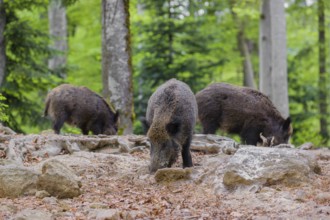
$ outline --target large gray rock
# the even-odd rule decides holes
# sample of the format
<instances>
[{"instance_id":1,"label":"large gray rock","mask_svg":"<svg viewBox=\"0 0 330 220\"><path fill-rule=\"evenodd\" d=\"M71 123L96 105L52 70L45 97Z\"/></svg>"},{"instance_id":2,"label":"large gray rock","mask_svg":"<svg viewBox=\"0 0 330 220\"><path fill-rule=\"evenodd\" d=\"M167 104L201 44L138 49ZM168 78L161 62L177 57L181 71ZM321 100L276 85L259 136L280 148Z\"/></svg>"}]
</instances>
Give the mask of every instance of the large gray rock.
<instances>
[{"instance_id":1,"label":"large gray rock","mask_svg":"<svg viewBox=\"0 0 330 220\"><path fill-rule=\"evenodd\" d=\"M0 164L0 197L8 197L12 198L27 194L28 195L34 194L36 190L36 187L39 174L33 170L29 168L20 165L13 162L7 161L6 163Z\"/></svg>"},{"instance_id":2,"label":"large gray rock","mask_svg":"<svg viewBox=\"0 0 330 220\"><path fill-rule=\"evenodd\" d=\"M55 159L51 159L44 162L42 168L42 173L40 177L39 176L38 187L40 189L45 190L53 196L60 198L70 198L75 197L81 194L80 186L81 188L81 183L79 179L73 171L68 167L62 163Z\"/></svg>"},{"instance_id":3,"label":"large gray rock","mask_svg":"<svg viewBox=\"0 0 330 220\"><path fill-rule=\"evenodd\" d=\"M228 165L226 166L223 179L223 183L229 188L233 188L244 185L256 185L260 186L281 183L288 185L297 185L308 180L309 175L313 173L320 173L320 169L314 156L311 156L304 151L295 149L280 149L272 148L250 147L246 148L240 148L236 153L229 161Z\"/></svg>"},{"instance_id":4,"label":"large gray rock","mask_svg":"<svg viewBox=\"0 0 330 220\"><path fill-rule=\"evenodd\" d=\"M209 154L216 154L220 152L222 152L229 155L233 154L238 150L239 146L235 141L229 138L221 136L214 135L196 134L195 134L191 143L190 149L193 151L202 151Z\"/></svg>"},{"instance_id":5,"label":"large gray rock","mask_svg":"<svg viewBox=\"0 0 330 220\"><path fill-rule=\"evenodd\" d=\"M13 220L53 220L55 219L52 214L44 211L39 210L25 209L18 213L13 217Z\"/></svg>"}]
</instances>

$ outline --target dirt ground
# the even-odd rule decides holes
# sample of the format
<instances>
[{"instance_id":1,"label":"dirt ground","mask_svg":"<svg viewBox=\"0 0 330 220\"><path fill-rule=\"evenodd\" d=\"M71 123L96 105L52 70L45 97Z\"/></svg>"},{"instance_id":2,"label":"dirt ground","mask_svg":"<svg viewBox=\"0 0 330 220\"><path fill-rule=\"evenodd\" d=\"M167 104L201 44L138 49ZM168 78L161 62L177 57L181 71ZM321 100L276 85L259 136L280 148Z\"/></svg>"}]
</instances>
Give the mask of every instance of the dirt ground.
<instances>
[{"instance_id":1,"label":"dirt ground","mask_svg":"<svg viewBox=\"0 0 330 220\"><path fill-rule=\"evenodd\" d=\"M127 157L133 162L125 167L124 162L117 164L106 159L95 158L92 166L70 165L81 179L82 185L82 195L72 199L59 199L52 197L38 198L34 196L28 196L12 199L0 198L0 219L10 219L23 209L32 209L43 210L53 214L56 219L94 219L100 210L114 209L120 213L121 219L330 219L330 161L326 158L319 158L318 162L322 170L322 175L312 175L309 183L303 183L298 187L288 187L281 185L264 186L259 192L244 192L230 191L221 187L221 179L212 179L196 177L190 179L173 182L157 183L153 175L149 175L147 168L149 158L148 152L137 152ZM198 152L193 152L194 169L201 170L205 160L213 156ZM230 156L225 155L223 166ZM180 160L174 166L181 167ZM39 161L30 161L29 166ZM215 186L220 185L220 189L215 190Z\"/></svg>"}]
</instances>

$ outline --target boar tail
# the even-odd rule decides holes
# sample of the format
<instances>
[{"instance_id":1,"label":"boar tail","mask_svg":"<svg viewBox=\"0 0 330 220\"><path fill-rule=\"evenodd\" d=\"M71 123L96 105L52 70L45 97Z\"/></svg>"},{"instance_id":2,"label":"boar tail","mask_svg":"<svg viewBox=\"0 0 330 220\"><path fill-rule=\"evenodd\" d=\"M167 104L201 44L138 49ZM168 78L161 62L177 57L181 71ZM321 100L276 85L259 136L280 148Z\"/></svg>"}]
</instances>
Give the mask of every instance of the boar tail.
<instances>
[{"instance_id":1,"label":"boar tail","mask_svg":"<svg viewBox=\"0 0 330 220\"><path fill-rule=\"evenodd\" d=\"M44 117L48 116L48 111L50 104L50 100L48 99L47 98L46 103L43 116Z\"/></svg>"}]
</instances>

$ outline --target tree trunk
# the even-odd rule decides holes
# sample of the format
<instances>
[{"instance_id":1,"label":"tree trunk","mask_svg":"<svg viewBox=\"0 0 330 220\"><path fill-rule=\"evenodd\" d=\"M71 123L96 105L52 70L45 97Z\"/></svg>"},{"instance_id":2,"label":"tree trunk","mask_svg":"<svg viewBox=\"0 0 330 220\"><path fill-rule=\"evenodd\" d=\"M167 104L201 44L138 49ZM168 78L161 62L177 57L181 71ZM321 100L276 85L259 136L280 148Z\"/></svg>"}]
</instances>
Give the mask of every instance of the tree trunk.
<instances>
[{"instance_id":1,"label":"tree trunk","mask_svg":"<svg viewBox=\"0 0 330 220\"><path fill-rule=\"evenodd\" d=\"M168 42L169 50L167 64L167 66L169 69L171 64L172 66L173 62L173 57L174 53L173 50L173 46L174 38L172 29L173 23L172 18L173 20L172 9L173 9L172 7L171 0L168 0Z\"/></svg>"},{"instance_id":2,"label":"tree trunk","mask_svg":"<svg viewBox=\"0 0 330 220\"><path fill-rule=\"evenodd\" d=\"M2 0L0 0L0 88L5 78L6 66L6 54L5 39L4 34L6 22L6 18L4 5L4 1Z\"/></svg>"},{"instance_id":3,"label":"tree trunk","mask_svg":"<svg viewBox=\"0 0 330 220\"><path fill-rule=\"evenodd\" d=\"M52 70L56 70L61 71L60 74L63 78L66 76L63 69L66 64L66 53L68 48L67 37L67 28L66 9L64 5L62 4L62 0L50 0L50 3L48 11L49 23L49 30L50 34L53 39L53 43L52 47L57 51L55 55L48 61L48 67Z\"/></svg>"},{"instance_id":4,"label":"tree trunk","mask_svg":"<svg viewBox=\"0 0 330 220\"><path fill-rule=\"evenodd\" d=\"M271 64L271 50L272 52L271 43L271 38L270 15L270 5L269 0L263 0L262 4L261 5L260 28L259 33L259 90L269 97L272 101L271 72L272 69Z\"/></svg>"},{"instance_id":5,"label":"tree trunk","mask_svg":"<svg viewBox=\"0 0 330 220\"><path fill-rule=\"evenodd\" d=\"M288 117L289 115L288 86L287 77L287 69L286 36L286 26L284 4L284 0L279 0L275 1L269 0L264 0L262 6L262 11L260 29L260 80L260 90L267 95L268 95L283 117Z\"/></svg>"},{"instance_id":6,"label":"tree trunk","mask_svg":"<svg viewBox=\"0 0 330 220\"><path fill-rule=\"evenodd\" d=\"M326 51L325 20L325 11L324 0L319 0L318 3L318 22L319 44L319 80L318 84L319 90L319 101L320 123L320 132L325 141L328 141L329 137L328 131L327 128L327 118L328 114L327 107L327 88L326 65Z\"/></svg>"},{"instance_id":7,"label":"tree trunk","mask_svg":"<svg viewBox=\"0 0 330 220\"><path fill-rule=\"evenodd\" d=\"M243 85L248 87L255 88L254 77L253 65L252 64L250 54L245 37L245 33L244 30L245 28L244 21L240 21L237 15L233 9L237 1L233 0L229 0L230 9L233 19L233 20L236 25L238 30L237 35L237 43L240 54L240 56L244 59L242 60L243 72L244 80Z\"/></svg>"},{"instance_id":8,"label":"tree trunk","mask_svg":"<svg viewBox=\"0 0 330 220\"><path fill-rule=\"evenodd\" d=\"M114 106L115 110L119 112L119 133L128 134L133 133L133 127L132 123L133 119L133 95L131 58L130 49L129 9L129 0L102 0L102 67L103 89L103 94L106 99L109 99Z\"/></svg>"},{"instance_id":9,"label":"tree trunk","mask_svg":"<svg viewBox=\"0 0 330 220\"><path fill-rule=\"evenodd\" d=\"M271 14L272 52L272 78L271 76L272 84L272 99L275 105L284 117L288 117L289 115L288 87L287 72L287 67L286 28L285 10L284 5L284 0L279 0L275 1L271 0L270 2Z\"/></svg>"},{"instance_id":10,"label":"tree trunk","mask_svg":"<svg viewBox=\"0 0 330 220\"><path fill-rule=\"evenodd\" d=\"M252 64L250 54L246 41L244 34L244 29L242 26L242 30L239 31L237 35L238 46L240 53L240 54L243 59L242 63L243 67L244 81L244 86L255 88L254 77L253 65Z\"/></svg>"}]
</instances>

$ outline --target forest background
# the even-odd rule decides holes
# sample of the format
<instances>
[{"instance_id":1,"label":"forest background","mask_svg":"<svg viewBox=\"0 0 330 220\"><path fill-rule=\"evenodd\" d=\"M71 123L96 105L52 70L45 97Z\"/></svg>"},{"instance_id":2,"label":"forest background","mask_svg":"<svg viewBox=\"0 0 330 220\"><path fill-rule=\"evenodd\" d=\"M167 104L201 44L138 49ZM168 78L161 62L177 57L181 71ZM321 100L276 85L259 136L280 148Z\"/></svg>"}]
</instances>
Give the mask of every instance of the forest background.
<instances>
[{"instance_id":1,"label":"forest background","mask_svg":"<svg viewBox=\"0 0 330 220\"><path fill-rule=\"evenodd\" d=\"M246 85L244 78L246 55L248 55L249 66L253 74L253 82L256 89L259 84L259 29L261 1L255 0L168 0L164 1L144 0L131 0L126 2L129 9L130 40L134 107L133 121L134 134L141 134L143 130L139 119L145 115L148 98L159 85L169 79L174 77L187 83L195 93L213 82L225 82L237 85ZM0 0L0 4L5 6L0 15L6 15L5 37L6 67L4 81L1 86L0 107L0 119L11 128L21 133L38 133L51 128L50 121L43 116L44 101L48 91L62 82L85 86L102 95L102 0L63 0L63 6L66 10L67 51L60 53L50 46L54 39L49 32L49 22L48 11L52 1L40 0ZM287 78L290 116L292 120L294 132L291 142L296 145L311 141L316 145L330 146L329 139L329 67L328 51L329 45L329 22L330 2L322 0L286 0L284 4L286 27ZM65 57L65 65L55 69L50 68L48 62L51 56L58 55ZM64 132L80 132L66 125ZM242 38L248 53L242 53L241 46ZM321 132L321 120L326 123L326 132ZM320 13L323 13L324 24L320 26ZM327 108L320 110L320 103L324 103ZM200 125L195 130L200 132ZM324 39L320 38L320 32Z\"/></svg>"}]
</instances>

